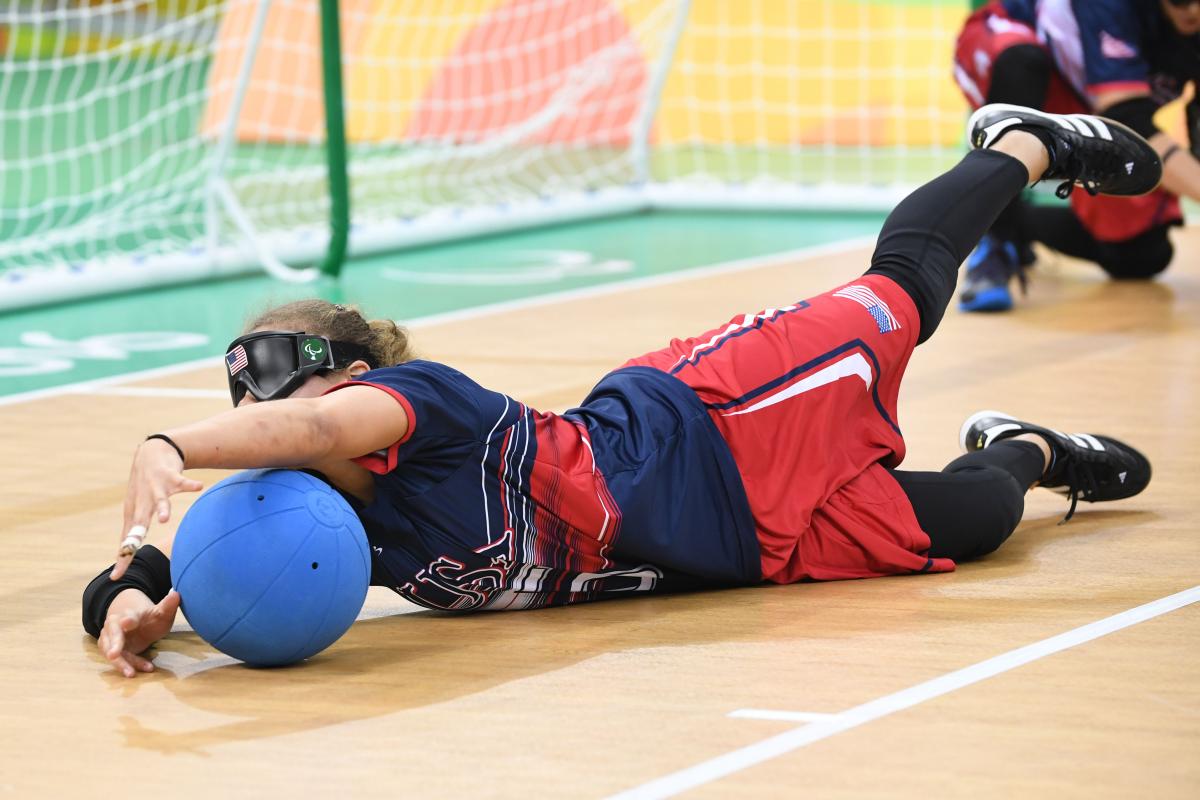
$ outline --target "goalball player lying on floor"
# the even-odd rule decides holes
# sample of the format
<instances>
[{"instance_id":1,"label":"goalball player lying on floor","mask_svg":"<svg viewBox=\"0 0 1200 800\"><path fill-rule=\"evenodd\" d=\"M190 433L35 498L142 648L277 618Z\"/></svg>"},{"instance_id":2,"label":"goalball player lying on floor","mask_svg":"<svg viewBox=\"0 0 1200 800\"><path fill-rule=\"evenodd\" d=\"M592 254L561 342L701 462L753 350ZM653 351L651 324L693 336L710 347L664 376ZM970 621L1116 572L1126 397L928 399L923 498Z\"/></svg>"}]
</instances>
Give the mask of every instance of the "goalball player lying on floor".
<instances>
[{"instance_id":1,"label":"goalball player lying on floor","mask_svg":"<svg viewBox=\"0 0 1200 800\"><path fill-rule=\"evenodd\" d=\"M372 581L432 610L526 609L657 591L947 571L999 548L1021 520L1024 493L1035 484L1063 491L1074 504L1131 497L1148 485L1151 467L1141 452L1106 436L1061 433L991 411L975 414L961 429L964 454L938 473L899 470L906 448L895 419L898 388L913 348L933 335L952 296L959 265L1002 209L1030 183L1046 178L1113 194L1141 194L1157 186L1162 167L1153 149L1131 130L1090 117L1086 122L1106 135L1086 137L1054 115L1007 107L984 107L971 118L972 151L955 168L912 193L888 216L867 273L824 294L750 315L636 358L603 377L580 406L561 414L543 413L479 385L447 365L410 359L405 333L390 322L367 323L355 310L313 299L264 313L228 350L226 361L234 410L150 437L135 452L126 498L122 554L84 591L82 619L103 653L126 677L154 668L140 653L169 632L179 605L165 556L153 546L138 547L152 521L168 521L170 495L202 488L184 469L284 467L314 469L346 498L363 522L372 550Z\"/></svg>"}]
</instances>

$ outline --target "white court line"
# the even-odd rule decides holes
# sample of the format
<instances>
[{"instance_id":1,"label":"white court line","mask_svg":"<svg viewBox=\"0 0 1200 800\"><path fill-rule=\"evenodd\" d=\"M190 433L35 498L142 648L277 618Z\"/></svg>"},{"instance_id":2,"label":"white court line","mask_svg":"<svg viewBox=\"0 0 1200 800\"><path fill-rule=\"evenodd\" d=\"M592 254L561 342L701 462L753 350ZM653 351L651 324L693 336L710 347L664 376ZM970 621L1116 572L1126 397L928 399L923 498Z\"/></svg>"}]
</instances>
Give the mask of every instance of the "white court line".
<instances>
[{"instance_id":1,"label":"white court line","mask_svg":"<svg viewBox=\"0 0 1200 800\"><path fill-rule=\"evenodd\" d=\"M98 386L78 390L74 393L97 395L167 398L218 399L229 399L230 394L227 390L153 387Z\"/></svg>"},{"instance_id":2,"label":"white court line","mask_svg":"<svg viewBox=\"0 0 1200 800\"><path fill-rule=\"evenodd\" d=\"M517 310L521 310L580 299L587 299L634 290L668 285L700 278L735 273L805 259L837 254L875 244L876 236L851 238L830 243L676 271L537 296L475 307L468 309L427 316L404 323L409 327L426 326L453 322ZM846 276L847 282L862 273ZM869 265L864 263L861 270L866 270Z\"/></svg>"},{"instance_id":3,"label":"white court line","mask_svg":"<svg viewBox=\"0 0 1200 800\"><path fill-rule=\"evenodd\" d=\"M100 388L126 382L163 377L199 369L217 366L223 362L222 356L213 356L162 367L142 370L96 379L41 389L0 397L0 406L18 404L46 398L72 394L85 394Z\"/></svg>"},{"instance_id":4,"label":"white court line","mask_svg":"<svg viewBox=\"0 0 1200 800\"><path fill-rule=\"evenodd\" d=\"M1200 585L972 665L849 709L828 719L797 728L611 796L608 800L646 800L669 797L716 780L829 737L903 710L1045 657L1200 601Z\"/></svg>"},{"instance_id":5,"label":"white court line","mask_svg":"<svg viewBox=\"0 0 1200 800\"><path fill-rule=\"evenodd\" d=\"M728 713L728 717L733 718L803 722L807 723L826 720L838 715L828 713L787 711L763 709L741 709Z\"/></svg>"},{"instance_id":6,"label":"white court line","mask_svg":"<svg viewBox=\"0 0 1200 800\"><path fill-rule=\"evenodd\" d=\"M655 275L551 293L523 299L478 306L461 310L396 321L409 329L413 329L484 317L496 314L659 286L706 277L739 272L800 260L838 254L874 244L876 237L858 237L840 241ZM171 375L221 364L223 360L220 355L174 365L132 372L124 374L0 397L0 406L10 405L69 394L86 394L107 386Z\"/></svg>"}]
</instances>

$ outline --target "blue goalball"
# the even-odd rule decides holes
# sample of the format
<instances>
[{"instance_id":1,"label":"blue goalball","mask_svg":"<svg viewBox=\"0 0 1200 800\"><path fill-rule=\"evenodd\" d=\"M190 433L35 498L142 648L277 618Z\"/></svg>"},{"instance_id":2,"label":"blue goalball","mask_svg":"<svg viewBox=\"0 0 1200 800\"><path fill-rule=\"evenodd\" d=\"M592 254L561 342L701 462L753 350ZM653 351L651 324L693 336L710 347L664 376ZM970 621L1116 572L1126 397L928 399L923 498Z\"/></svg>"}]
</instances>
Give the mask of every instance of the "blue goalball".
<instances>
[{"instance_id":1,"label":"blue goalball","mask_svg":"<svg viewBox=\"0 0 1200 800\"><path fill-rule=\"evenodd\" d=\"M216 484L199 497L181 521L171 552L171 581L182 597L182 610L195 631L212 647L254 666L279 666L309 658L334 643L350 627L365 602L370 576L370 551L362 524L347 502L326 483L302 471L276 469L243 471Z\"/></svg>"}]
</instances>

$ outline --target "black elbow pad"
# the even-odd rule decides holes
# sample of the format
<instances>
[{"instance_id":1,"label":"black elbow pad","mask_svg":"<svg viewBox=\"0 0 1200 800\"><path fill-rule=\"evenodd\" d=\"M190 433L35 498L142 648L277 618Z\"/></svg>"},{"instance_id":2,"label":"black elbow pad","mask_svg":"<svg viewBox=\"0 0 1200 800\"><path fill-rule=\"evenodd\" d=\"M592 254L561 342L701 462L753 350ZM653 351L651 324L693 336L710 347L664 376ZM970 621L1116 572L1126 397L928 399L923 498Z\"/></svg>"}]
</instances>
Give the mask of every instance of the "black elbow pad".
<instances>
[{"instance_id":1,"label":"black elbow pad","mask_svg":"<svg viewBox=\"0 0 1200 800\"><path fill-rule=\"evenodd\" d=\"M1147 139L1160 132L1154 121L1154 116L1159 107L1149 96L1128 99L1115 104L1102 112L1101 116L1108 118L1125 125Z\"/></svg>"}]
</instances>

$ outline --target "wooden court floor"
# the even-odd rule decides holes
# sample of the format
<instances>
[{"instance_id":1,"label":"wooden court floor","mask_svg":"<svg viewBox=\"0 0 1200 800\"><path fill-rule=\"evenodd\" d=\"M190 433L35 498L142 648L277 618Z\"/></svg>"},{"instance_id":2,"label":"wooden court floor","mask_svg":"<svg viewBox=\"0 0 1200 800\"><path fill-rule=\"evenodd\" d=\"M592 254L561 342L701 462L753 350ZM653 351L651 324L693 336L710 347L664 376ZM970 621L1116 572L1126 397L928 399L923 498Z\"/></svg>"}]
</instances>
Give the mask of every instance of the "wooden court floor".
<instances>
[{"instance_id":1,"label":"wooden court floor","mask_svg":"<svg viewBox=\"0 0 1200 800\"><path fill-rule=\"evenodd\" d=\"M1026 522L1000 552L951 574L764 588L617 601L546 611L450 616L418 610L374 588L364 618L332 649L300 667L250 670L212 651L183 625L156 649L156 673L126 681L108 668L79 624L79 593L115 549L129 454L145 433L224 409L220 396L191 399L75 393L0 407L4 457L0 465L0 797L159 796L182 798L305 797L663 797L1054 797L1200 797L1200 603L1200 410L1200 228L1181 233L1177 261L1163 281L1142 285L1110 283L1083 266L1055 260L1039 266L1031 294L1012 315L966 316L951 310L936 338L916 351L901 397L900 421L909 445L908 467L936 469L955 455L958 424L975 409L998 408L1060 428L1124 436L1144 449L1155 464L1155 480L1143 496L1107 506L1085 506L1069 524L1058 525L1066 503L1044 490L1029 495ZM604 371L675 336L699 333L733 316L816 294L861 272L870 251L859 249L643 286L424 327L414 333L422 355L451 362L485 384L547 410L576 403ZM141 387L221 389L224 377L218 366L136 383ZM174 524L151 534L162 545Z\"/></svg>"}]
</instances>

